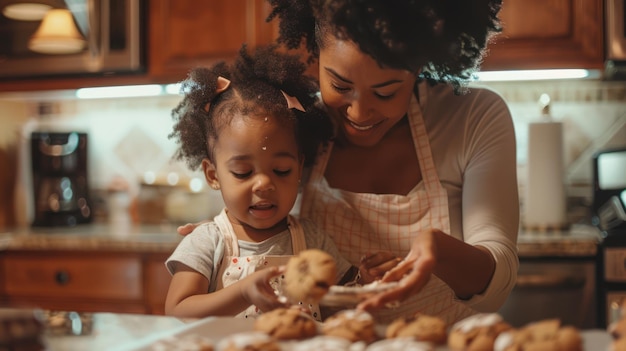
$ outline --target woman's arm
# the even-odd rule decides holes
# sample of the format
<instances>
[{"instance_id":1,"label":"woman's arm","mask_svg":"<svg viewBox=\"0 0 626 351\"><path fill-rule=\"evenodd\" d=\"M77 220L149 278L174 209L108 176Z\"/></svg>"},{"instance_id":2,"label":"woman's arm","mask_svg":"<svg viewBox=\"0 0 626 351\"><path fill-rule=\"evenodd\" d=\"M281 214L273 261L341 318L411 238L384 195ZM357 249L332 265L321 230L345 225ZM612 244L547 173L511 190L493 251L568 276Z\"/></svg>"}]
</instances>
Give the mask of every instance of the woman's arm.
<instances>
[{"instance_id":1,"label":"woman's arm","mask_svg":"<svg viewBox=\"0 0 626 351\"><path fill-rule=\"evenodd\" d=\"M285 306L284 303L279 302L277 297L269 284L269 279L282 273L278 267L272 267L258 271L231 285L215 292L207 293L209 284L208 280L201 274L187 267L178 271L173 275L168 292L165 305L165 313L176 317L193 318L201 318L209 316L233 316L241 312L251 305L256 305L262 312Z\"/></svg>"}]
</instances>

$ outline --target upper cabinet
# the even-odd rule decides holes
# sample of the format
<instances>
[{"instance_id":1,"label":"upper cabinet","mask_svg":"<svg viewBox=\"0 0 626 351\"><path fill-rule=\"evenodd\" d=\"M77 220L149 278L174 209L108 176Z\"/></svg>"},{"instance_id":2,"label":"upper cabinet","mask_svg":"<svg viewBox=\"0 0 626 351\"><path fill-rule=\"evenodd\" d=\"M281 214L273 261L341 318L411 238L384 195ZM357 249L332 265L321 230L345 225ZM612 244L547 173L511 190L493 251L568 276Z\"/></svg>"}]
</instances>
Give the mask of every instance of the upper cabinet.
<instances>
[{"instance_id":1,"label":"upper cabinet","mask_svg":"<svg viewBox=\"0 0 626 351\"><path fill-rule=\"evenodd\" d=\"M603 29L603 0L504 0L500 16L504 31L490 44L488 54L482 66L482 70L532 69L561 68L602 68L604 60Z\"/></svg>"},{"instance_id":2,"label":"upper cabinet","mask_svg":"<svg viewBox=\"0 0 626 351\"><path fill-rule=\"evenodd\" d=\"M277 31L276 21L269 23L265 21L271 10L267 0L238 0L234 1L212 0L193 1L159 0L152 0L150 4L149 21L149 75L154 79L162 81L177 81L185 78L188 71L195 66L212 64L220 60L226 60L234 57L245 42L250 47L267 44L274 41Z\"/></svg>"},{"instance_id":3,"label":"upper cabinet","mask_svg":"<svg viewBox=\"0 0 626 351\"><path fill-rule=\"evenodd\" d=\"M128 74L108 74L97 76L71 76L42 78L36 75L32 78L6 79L0 80L0 91L15 91L73 89L90 86L160 83L173 83L184 79L191 68L201 65L210 65L221 60L229 60L235 56L244 42L250 47L272 43L277 36L277 20L267 24L265 20L272 9L266 0L239 0L233 1L213 0L191 1L159 0L145 0L144 14L145 24L145 35L142 41L142 48L145 52L145 71Z\"/></svg>"}]
</instances>

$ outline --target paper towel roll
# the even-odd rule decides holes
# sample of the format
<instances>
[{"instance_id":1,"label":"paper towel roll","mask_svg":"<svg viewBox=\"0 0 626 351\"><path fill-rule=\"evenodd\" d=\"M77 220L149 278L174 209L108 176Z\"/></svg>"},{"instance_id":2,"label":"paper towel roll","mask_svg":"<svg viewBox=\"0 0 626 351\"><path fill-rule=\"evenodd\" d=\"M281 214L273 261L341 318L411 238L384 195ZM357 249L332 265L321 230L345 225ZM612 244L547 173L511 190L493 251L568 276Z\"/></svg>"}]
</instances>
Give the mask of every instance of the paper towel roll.
<instances>
[{"instance_id":1,"label":"paper towel roll","mask_svg":"<svg viewBox=\"0 0 626 351\"><path fill-rule=\"evenodd\" d=\"M547 121L543 122L530 123L528 133L527 177L523 218L524 227L531 229L544 230L561 229L567 227L566 208L566 195L564 183L563 154L563 143L562 126L560 122Z\"/></svg>"}]
</instances>

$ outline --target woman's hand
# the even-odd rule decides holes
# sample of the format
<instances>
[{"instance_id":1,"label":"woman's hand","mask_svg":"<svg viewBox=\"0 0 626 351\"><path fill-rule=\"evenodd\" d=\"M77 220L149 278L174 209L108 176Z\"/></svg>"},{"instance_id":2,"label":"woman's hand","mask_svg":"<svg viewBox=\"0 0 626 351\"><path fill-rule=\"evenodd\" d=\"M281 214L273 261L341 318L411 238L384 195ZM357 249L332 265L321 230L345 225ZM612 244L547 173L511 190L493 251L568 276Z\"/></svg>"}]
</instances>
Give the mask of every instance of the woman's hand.
<instances>
[{"instance_id":1,"label":"woman's hand","mask_svg":"<svg viewBox=\"0 0 626 351\"><path fill-rule=\"evenodd\" d=\"M284 273L285 267L281 266L279 267L271 267L257 271L245 278L240 285L240 292L243 298L251 305L255 305L262 311L269 311L281 307L287 307L286 303L280 301L272 286L270 284L270 280L274 277Z\"/></svg>"},{"instance_id":2,"label":"woman's hand","mask_svg":"<svg viewBox=\"0 0 626 351\"><path fill-rule=\"evenodd\" d=\"M429 281L437 262L437 247L435 241L435 237L437 230L430 230L419 233L415 239L407 256L390 270L385 273L382 279L384 282L399 281L399 284L393 288L372 296L360 303L356 308L363 309L377 309L396 302L401 301L419 292Z\"/></svg>"},{"instance_id":3,"label":"woman's hand","mask_svg":"<svg viewBox=\"0 0 626 351\"><path fill-rule=\"evenodd\" d=\"M385 274L393 268L397 266L397 264L403 260L394 254L388 251L380 251L373 254L367 254L361 259L359 267L361 277L360 284L365 284L373 282L373 281L382 279Z\"/></svg>"},{"instance_id":4,"label":"woman's hand","mask_svg":"<svg viewBox=\"0 0 626 351\"><path fill-rule=\"evenodd\" d=\"M183 235L184 236L191 233L194 229L200 225L209 221L210 220L206 220L204 221L193 223L188 223L177 227L177 231L179 235Z\"/></svg>"}]
</instances>

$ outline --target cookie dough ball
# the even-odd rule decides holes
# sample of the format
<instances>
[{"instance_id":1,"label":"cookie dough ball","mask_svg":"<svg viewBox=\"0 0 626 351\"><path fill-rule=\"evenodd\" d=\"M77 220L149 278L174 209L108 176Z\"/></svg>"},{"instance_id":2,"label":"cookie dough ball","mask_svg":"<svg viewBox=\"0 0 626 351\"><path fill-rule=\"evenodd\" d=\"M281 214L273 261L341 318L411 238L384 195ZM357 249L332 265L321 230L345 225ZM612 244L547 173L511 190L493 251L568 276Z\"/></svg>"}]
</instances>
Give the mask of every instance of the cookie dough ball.
<instances>
[{"instance_id":1,"label":"cookie dough ball","mask_svg":"<svg viewBox=\"0 0 626 351\"><path fill-rule=\"evenodd\" d=\"M416 340L421 341L431 342L435 344L444 344L447 339L447 328L445 322L439 317L417 313L415 316L401 317L393 321L386 329L386 338L393 338L412 337Z\"/></svg>"},{"instance_id":2,"label":"cookie dough ball","mask_svg":"<svg viewBox=\"0 0 626 351\"><path fill-rule=\"evenodd\" d=\"M338 312L326 319L322 326L322 334L329 336L334 336L346 339L352 342L357 342L362 341L366 343L371 343L378 339L375 329L375 322L373 316L366 311L349 309L351 310L343 310Z\"/></svg>"},{"instance_id":3,"label":"cookie dough ball","mask_svg":"<svg viewBox=\"0 0 626 351\"><path fill-rule=\"evenodd\" d=\"M217 350L224 351L280 351L281 349L279 344L267 334L260 332L250 331L252 332L243 332L232 334L221 340L217 345Z\"/></svg>"},{"instance_id":4,"label":"cookie dough ball","mask_svg":"<svg viewBox=\"0 0 626 351\"><path fill-rule=\"evenodd\" d=\"M318 335L318 326L314 319L309 315L296 308L279 308L259 315L255 321L253 329L264 333L276 339L280 340L303 339Z\"/></svg>"},{"instance_id":5,"label":"cookie dough ball","mask_svg":"<svg viewBox=\"0 0 626 351\"><path fill-rule=\"evenodd\" d=\"M453 325L448 336L448 347L454 351L480 351L484 350L489 351L493 350L495 340L499 334L512 328L509 324L505 322L499 314L493 313L480 313L466 318Z\"/></svg>"},{"instance_id":6,"label":"cookie dough ball","mask_svg":"<svg viewBox=\"0 0 626 351\"><path fill-rule=\"evenodd\" d=\"M314 249L301 251L298 255L291 257L286 266L286 270L284 276L284 294L293 302L303 302L311 304L316 304L328 291L331 285L335 283L337 272L336 262L332 256L322 250Z\"/></svg>"}]
</instances>

